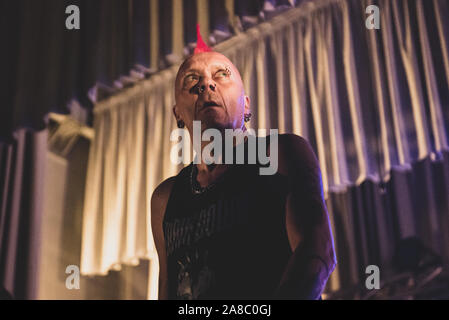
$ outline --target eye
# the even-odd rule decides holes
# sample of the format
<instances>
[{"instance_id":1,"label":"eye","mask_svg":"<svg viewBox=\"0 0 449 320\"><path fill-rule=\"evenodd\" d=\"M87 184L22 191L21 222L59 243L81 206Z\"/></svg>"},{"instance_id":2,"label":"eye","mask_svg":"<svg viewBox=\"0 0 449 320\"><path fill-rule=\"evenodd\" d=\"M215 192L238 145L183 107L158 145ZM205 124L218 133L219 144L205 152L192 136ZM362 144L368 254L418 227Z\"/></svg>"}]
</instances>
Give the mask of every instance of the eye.
<instances>
[{"instance_id":1,"label":"eye","mask_svg":"<svg viewBox=\"0 0 449 320\"><path fill-rule=\"evenodd\" d=\"M195 74L189 74L191 75L187 75L185 78L185 81L189 82L190 81L197 81L199 78L199 76Z\"/></svg>"},{"instance_id":2,"label":"eye","mask_svg":"<svg viewBox=\"0 0 449 320\"><path fill-rule=\"evenodd\" d=\"M199 76L195 74L190 74L185 77L183 82L184 84L184 86L191 86L195 84L199 81Z\"/></svg>"},{"instance_id":3,"label":"eye","mask_svg":"<svg viewBox=\"0 0 449 320\"><path fill-rule=\"evenodd\" d=\"M227 77L230 76L230 71L227 69L220 69L215 75L216 77L221 78Z\"/></svg>"}]
</instances>

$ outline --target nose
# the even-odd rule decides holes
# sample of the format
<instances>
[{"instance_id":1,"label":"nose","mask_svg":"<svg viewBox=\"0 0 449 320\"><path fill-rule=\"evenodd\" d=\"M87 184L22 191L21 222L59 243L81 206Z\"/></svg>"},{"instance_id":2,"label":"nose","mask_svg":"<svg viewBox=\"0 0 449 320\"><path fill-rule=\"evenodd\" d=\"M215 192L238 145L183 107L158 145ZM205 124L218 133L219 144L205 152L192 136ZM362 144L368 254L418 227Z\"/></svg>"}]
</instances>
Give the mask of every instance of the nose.
<instances>
[{"instance_id":1,"label":"nose","mask_svg":"<svg viewBox=\"0 0 449 320\"><path fill-rule=\"evenodd\" d=\"M206 91L207 87L210 90L215 91L216 87L216 85L213 81L208 79L205 79L199 83L198 86L198 91L200 94Z\"/></svg>"}]
</instances>

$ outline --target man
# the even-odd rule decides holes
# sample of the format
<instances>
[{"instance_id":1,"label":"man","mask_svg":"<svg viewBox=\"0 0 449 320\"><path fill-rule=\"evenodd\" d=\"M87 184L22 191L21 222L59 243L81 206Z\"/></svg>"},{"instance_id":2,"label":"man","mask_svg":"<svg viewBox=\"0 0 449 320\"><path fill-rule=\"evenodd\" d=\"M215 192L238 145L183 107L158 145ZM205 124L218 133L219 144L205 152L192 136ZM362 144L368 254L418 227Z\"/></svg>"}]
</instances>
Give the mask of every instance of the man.
<instances>
[{"instance_id":1,"label":"man","mask_svg":"<svg viewBox=\"0 0 449 320\"><path fill-rule=\"evenodd\" d=\"M328 278L336 266L332 236L327 212L323 197L319 165L310 145L301 137L291 134L283 134L278 137L278 169L275 175L259 175L258 164L191 164L183 169L179 174L164 181L154 191L151 202L152 214L152 228L160 266L159 299L319 299ZM223 133L225 129L246 129L245 124L250 118L250 100L245 94L241 77L236 67L224 56L216 52L201 52L187 58L178 70L175 86L175 105L173 109L179 127L186 127L192 137L193 121L201 121L201 131L214 127ZM202 142L201 149L209 143Z\"/></svg>"}]
</instances>

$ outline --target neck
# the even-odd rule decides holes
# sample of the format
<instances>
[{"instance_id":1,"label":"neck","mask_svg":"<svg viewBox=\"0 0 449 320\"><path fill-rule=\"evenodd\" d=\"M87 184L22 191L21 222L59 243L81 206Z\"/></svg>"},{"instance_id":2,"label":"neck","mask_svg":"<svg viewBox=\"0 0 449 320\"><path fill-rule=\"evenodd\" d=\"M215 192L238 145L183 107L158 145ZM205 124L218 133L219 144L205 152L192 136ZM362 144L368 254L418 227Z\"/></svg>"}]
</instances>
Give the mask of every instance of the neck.
<instances>
[{"instance_id":1,"label":"neck","mask_svg":"<svg viewBox=\"0 0 449 320\"><path fill-rule=\"evenodd\" d=\"M219 168L225 167L226 165L224 160L225 158L226 147L225 146L226 142L224 129L221 131L221 139L222 151L220 155L219 154L213 163L207 164L203 161L205 160L201 157L200 163L196 164L198 172L202 172L206 173L211 172ZM234 148L241 143L245 143L247 141L247 137L245 134L242 139L237 139L239 138L232 139L232 144ZM204 141L203 142L201 138L200 150L201 148L201 155L203 155L203 149L214 141ZM243 125L241 129L243 134L247 132L247 128ZM216 149L212 149L211 155L213 155L213 151ZM209 150L205 151L207 152L211 151L209 146Z\"/></svg>"}]
</instances>

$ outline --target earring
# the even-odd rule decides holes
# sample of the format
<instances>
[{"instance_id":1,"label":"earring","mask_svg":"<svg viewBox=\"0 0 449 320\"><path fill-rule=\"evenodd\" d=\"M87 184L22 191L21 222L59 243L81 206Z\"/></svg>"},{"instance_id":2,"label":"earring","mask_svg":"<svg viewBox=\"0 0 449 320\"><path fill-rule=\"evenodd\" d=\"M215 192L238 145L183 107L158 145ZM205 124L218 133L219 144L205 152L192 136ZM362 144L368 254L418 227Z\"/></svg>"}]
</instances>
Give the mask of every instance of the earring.
<instances>
[{"instance_id":1,"label":"earring","mask_svg":"<svg viewBox=\"0 0 449 320\"><path fill-rule=\"evenodd\" d=\"M252 114L250 113L246 114L244 114L244 120L245 122L249 122L251 118Z\"/></svg>"},{"instance_id":2,"label":"earring","mask_svg":"<svg viewBox=\"0 0 449 320\"><path fill-rule=\"evenodd\" d=\"M177 127L180 128L184 128L185 125L183 121L182 120L178 120L177 123Z\"/></svg>"}]
</instances>

